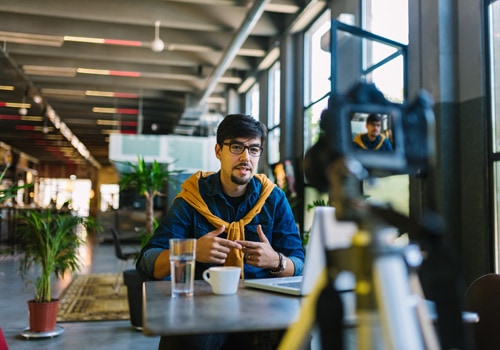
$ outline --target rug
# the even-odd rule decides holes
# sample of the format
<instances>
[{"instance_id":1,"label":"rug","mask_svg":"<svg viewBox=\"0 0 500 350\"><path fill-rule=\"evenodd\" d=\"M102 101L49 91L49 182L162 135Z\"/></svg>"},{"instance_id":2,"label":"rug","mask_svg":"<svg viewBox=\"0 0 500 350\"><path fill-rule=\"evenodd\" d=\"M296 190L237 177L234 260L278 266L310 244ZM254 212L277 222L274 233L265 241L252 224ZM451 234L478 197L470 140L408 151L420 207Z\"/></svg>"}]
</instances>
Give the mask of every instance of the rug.
<instances>
[{"instance_id":1,"label":"rug","mask_svg":"<svg viewBox=\"0 0 500 350\"><path fill-rule=\"evenodd\" d=\"M60 302L58 311L57 322L107 321L114 320L127 320L130 318L127 298L127 293L126 286L122 284L119 293L115 294L114 286L116 279L116 274L91 274L87 275L77 275L63 292L59 298Z\"/></svg>"}]
</instances>

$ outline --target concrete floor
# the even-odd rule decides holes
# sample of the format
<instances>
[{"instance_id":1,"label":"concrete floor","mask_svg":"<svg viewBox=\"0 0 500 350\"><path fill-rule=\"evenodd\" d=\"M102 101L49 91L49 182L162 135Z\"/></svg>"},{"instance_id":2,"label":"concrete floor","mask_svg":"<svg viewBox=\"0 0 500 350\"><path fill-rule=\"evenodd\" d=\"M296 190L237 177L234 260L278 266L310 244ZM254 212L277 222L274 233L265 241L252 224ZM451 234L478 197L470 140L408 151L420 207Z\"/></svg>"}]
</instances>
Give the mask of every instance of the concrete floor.
<instances>
[{"instance_id":1,"label":"concrete floor","mask_svg":"<svg viewBox=\"0 0 500 350\"><path fill-rule=\"evenodd\" d=\"M27 301L33 297L32 290L25 287L18 274L18 257L1 255L0 260L0 325L10 350L25 350L30 349L45 350L68 349L90 349L97 350L104 349L109 350L118 349L122 350L131 349L157 349L159 337L146 336L132 327L129 321L85 322L59 323L59 326L63 327L64 333L56 337L41 339L25 339L19 335L28 326ZM81 250L82 267L79 274L117 272L119 268L119 260L115 257L112 244L102 243L94 239L88 239L86 244ZM69 284L71 276L54 284L54 296L59 296L61 291Z\"/></svg>"}]
</instances>

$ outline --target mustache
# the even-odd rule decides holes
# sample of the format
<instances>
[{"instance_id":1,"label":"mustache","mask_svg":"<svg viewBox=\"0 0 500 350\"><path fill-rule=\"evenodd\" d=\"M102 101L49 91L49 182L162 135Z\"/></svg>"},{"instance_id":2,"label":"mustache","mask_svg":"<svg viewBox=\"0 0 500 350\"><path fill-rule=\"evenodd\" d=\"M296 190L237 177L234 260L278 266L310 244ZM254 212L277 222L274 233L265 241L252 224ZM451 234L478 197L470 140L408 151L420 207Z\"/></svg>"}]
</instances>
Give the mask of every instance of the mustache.
<instances>
[{"instance_id":1,"label":"mustache","mask_svg":"<svg viewBox=\"0 0 500 350\"><path fill-rule=\"evenodd\" d=\"M252 169L252 167L250 163L247 162L243 162L238 164L234 167L236 168L237 167L247 167L251 169Z\"/></svg>"}]
</instances>

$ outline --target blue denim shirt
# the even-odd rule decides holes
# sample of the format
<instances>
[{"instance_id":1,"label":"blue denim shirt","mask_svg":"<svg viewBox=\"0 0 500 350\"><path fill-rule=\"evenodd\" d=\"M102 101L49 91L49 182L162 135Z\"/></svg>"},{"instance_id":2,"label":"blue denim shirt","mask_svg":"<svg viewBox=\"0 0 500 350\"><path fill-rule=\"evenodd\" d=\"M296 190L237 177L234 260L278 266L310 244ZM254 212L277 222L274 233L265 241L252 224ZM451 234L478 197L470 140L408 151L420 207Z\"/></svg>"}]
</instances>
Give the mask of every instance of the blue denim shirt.
<instances>
[{"instance_id":1,"label":"blue denim shirt","mask_svg":"<svg viewBox=\"0 0 500 350\"><path fill-rule=\"evenodd\" d=\"M257 225L261 225L264 233L275 250L290 258L295 267L295 275L302 275L304 260L304 250L294 217L284 192L276 186L265 203L260 213L256 215L250 223L245 226L245 240L260 241L256 230ZM149 280L154 279L153 274L154 264L159 254L164 250L169 248L169 238L199 238L207 233L216 229L200 214L182 198L177 198L173 202L166 215L162 220L154 234L142 250L136 265L137 270L142 277ZM220 181L219 172L199 180L199 190L202 197L213 214L228 222L238 221L253 207L259 198L262 186L259 180L253 178L248 185L246 198L237 209L233 208L223 193ZM273 276L268 269L259 268L244 264L244 278L264 278ZM195 279L201 279L201 275L204 270L215 265L197 262L195 269ZM219 237L226 237L224 233Z\"/></svg>"}]
</instances>

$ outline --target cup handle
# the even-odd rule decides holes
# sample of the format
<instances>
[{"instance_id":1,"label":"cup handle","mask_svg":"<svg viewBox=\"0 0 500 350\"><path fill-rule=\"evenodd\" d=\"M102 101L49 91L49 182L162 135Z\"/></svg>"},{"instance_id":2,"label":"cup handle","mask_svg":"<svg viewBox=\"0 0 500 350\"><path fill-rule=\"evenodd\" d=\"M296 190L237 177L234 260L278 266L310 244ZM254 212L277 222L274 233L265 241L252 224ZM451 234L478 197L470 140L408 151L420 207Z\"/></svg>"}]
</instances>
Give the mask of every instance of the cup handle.
<instances>
[{"instance_id":1,"label":"cup handle","mask_svg":"<svg viewBox=\"0 0 500 350\"><path fill-rule=\"evenodd\" d=\"M203 279L208 283L211 284L210 279L209 270L207 270L209 269L205 270L202 274Z\"/></svg>"}]
</instances>

